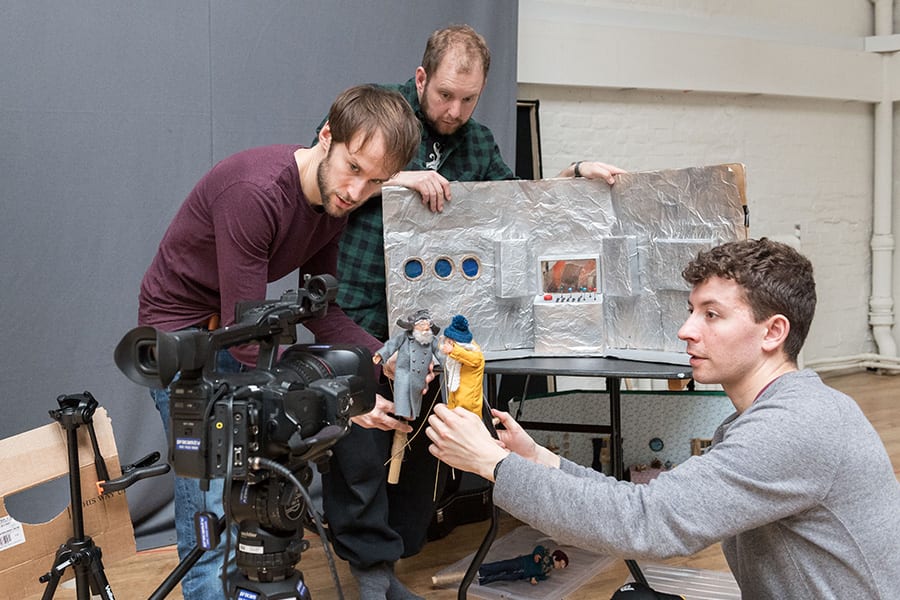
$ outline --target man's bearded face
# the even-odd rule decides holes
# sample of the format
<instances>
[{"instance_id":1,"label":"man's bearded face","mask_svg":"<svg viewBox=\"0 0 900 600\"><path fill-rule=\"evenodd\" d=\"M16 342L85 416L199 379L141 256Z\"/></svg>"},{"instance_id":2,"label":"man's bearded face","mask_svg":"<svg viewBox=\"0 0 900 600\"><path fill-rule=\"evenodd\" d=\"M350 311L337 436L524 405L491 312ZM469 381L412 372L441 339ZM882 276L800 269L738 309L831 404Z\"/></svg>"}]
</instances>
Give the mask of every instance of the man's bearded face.
<instances>
[{"instance_id":1,"label":"man's bearded face","mask_svg":"<svg viewBox=\"0 0 900 600\"><path fill-rule=\"evenodd\" d=\"M325 212L332 217L342 218L363 204L367 199L380 192L382 184L391 176L385 169L385 151L383 135L377 133L363 145L358 133L349 144L339 143L332 143L318 166L316 173L317 183Z\"/></svg>"},{"instance_id":2,"label":"man's bearded face","mask_svg":"<svg viewBox=\"0 0 900 600\"><path fill-rule=\"evenodd\" d=\"M445 58L438 66L433 74L427 76L421 66L416 74L420 107L429 125L441 135L451 135L468 122L476 107L485 82L483 70L479 67L472 69L461 69L458 57L452 55Z\"/></svg>"}]
</instances>

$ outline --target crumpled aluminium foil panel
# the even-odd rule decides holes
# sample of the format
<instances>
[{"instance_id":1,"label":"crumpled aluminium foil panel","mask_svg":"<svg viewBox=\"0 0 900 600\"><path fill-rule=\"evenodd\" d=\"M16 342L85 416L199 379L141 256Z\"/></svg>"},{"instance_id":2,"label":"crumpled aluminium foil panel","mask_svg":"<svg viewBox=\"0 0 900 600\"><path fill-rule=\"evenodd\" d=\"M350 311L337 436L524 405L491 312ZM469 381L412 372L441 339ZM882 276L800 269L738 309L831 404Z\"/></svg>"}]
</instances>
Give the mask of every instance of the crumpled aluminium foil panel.
<instances>
[{"instance_id":1,"label":"crumpled aluminium foil panel","mask_svg":"<svg viewBox=\"0 0 900 600\"><path fill-rule=\"evenodd\" d=\"M391 324L421 308L429 308L438 326L445 327L455 313L467 316L472 332L488 358L536 355L601 355L684 363L684 345L676 335L686 316L689 287L679 275L688 261L700 251L724 242L747 238L742 165L721 165L707 167L623 174L614 186L585 179L451 183L452 197L441 213L430 213L414 191L398 187L383 190L384 235L389 317Z\"/></svg>"}]
</instances>

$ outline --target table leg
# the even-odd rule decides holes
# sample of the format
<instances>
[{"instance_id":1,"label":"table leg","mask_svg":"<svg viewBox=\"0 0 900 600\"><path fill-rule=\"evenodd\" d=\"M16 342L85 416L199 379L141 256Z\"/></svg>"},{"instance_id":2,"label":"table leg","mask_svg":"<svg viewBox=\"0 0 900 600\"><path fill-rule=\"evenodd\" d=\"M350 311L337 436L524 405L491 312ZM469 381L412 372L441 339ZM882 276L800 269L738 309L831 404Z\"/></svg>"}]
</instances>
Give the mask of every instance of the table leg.
<instances>
[{"instance_id":1,"label":"table leg","mask_svg":"<svg viewBox=\"0 0 900 600\"><path fill-rule=\"evenodd\" d=\"M621 378L617 377L606 377L606 384L609 401L611 434L610 435L610 457L612 465L614 478L621 480L624 479L624 461L622 448L621 425L621 396L620 392Z\"/></svg>"},{"instance_id":2,"label":"table leg","mask_svg":"<svg viewBox=\"0 0 900 600\"><path fill-rule=\"evenodd\" d=\"M490 549L497 534L500 516L499 510L493 503L492 497L493 483L491 483L491 494L490 498L491 508L490 524L480 545L468 567L463 579L459 586L457 596L458 600L466 600L468 588L475 579L486 555ZM483 417L486 421L486 427L490 423L491 414L489 409L497 403L497 386L496 375L488 373L487 378L486 406ZM494 437L498 437L493 429L494 426L489 426L493 433ZM502 409L508 411L508 405Z\"/></svg>"},{"instance_id":3,"label":"table leg","mask_svg":"<svg viewBox=\"0 0 900 600\"><path fill-rule=\"evenodd\" d=\"M610 407L610 424L611 428L610 451L614 477L620 480L624 479L624 459L622 447L621 424L621 377L606 377L606 383ZM634 580L646 585L647 581L636 561L627 558L625 562Z\"/></svg>"},{"instance_id":4,"label":"table leg","mask_svg":"<svg viewBox=\"0 0 900 600\"><path fill-rule=\"evenodd\" d=\"M490 549L492 544L495 539L498 528L499 518L499 509L492 505L492 512L490 525L464 576L463 580L460 585L457 596L458 600L466 600L467 596L467 591L473 581L476 577L485 557Z\"/></svg>"}]
</instances>

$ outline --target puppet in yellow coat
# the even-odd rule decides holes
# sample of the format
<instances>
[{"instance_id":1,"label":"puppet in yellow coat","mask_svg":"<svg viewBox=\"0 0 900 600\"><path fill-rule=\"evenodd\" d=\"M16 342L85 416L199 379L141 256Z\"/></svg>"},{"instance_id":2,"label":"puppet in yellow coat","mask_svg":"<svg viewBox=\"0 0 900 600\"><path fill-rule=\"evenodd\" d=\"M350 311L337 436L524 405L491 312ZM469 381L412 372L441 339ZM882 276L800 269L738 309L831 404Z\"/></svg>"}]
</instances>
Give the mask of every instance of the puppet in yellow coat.
<instances>
[{"instance_id":1,"label":"puppet in yellow coat","mask_svg":"<svg viewBox=\"0 0 900 600\"><path fill-rule=\"evenodd\" d=\"M484 356L479 346L475 343L466 318L461 315L455 315L452 319L451 324L444 329L441 350L446 357L444 363L444 374L448 408L461 406L482 417Z\"/></svg>"}]
</instances>

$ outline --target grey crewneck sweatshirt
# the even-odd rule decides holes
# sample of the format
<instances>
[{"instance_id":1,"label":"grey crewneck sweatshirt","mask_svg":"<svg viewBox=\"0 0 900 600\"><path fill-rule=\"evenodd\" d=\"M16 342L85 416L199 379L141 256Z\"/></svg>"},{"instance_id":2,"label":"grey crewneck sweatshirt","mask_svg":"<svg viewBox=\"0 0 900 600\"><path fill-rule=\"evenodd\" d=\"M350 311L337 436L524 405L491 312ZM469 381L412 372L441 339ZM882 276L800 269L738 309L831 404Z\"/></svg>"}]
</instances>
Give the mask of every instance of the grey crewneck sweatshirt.
<instances>
[{"instance_id":1,"label":"grey crewneck sweatshirt","mask_svg":"<svg viewBox=\"0 0 900 600\"><path fill-rule=\"evenodd\" d=\"M494 503L515 517L551 535L558 542L626 558L640 559L690 555L719 540L745 599L863 598L900 599L900 488L882 442L853 399L825 385L814 372L808 370L784 374L765 389L743 415L732 414L717 430L710 450L703 456L692 458L644 486L621 482L563 459L560 470L537 465L513 454L500 464L493 494Z\"/></svg>"}]
</instances>

